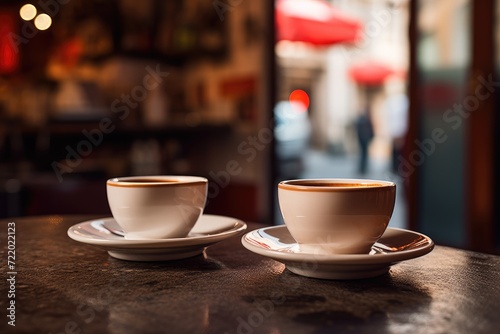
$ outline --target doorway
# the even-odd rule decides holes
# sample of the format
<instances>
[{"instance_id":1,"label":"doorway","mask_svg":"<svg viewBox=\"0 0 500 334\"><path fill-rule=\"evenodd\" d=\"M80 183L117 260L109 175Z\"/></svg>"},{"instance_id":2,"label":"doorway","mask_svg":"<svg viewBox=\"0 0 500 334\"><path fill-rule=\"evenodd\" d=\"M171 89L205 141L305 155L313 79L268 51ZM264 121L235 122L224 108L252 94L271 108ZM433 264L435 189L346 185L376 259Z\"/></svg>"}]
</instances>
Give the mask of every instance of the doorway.
<instances>
[{"instance_id":1,"label":"doorway","mask_svg":"<svg viewBox=\"0 0 500 334\"><path fill-rule=\"evenodd\" d=\"M408 47L408 29L409 7L407 1L382 2L378 1L341 1L321 2L331 7L331 15L338 15L332 22L341 22L345 36L324 36L325 42L319 42L316 34L310 38L304 34L308 28L302 28L303 36L293 35L282 16L291 15L286 20L294 20L293 15L308 15L316 6L317 0L299 0L294 2L297 7L300 2L304 8L295 12L280 12L282 5L288 1L276 1L276 17L277 41L275 47L275 55L277 70L277 102L274 109L276 148L277 181L296 178L358 178L392 180L398 185L396 207L389 226L404 228L408 226L406 214L406 197L403 184L397 169L407 125L408 100L406 94L407 71L409 58ZM278 203L275 199L275 224L283 224ZM322 17L329 9L323 7L321 13L310 15L306 19ZM307 99L296 99L297 91L304 95ZM351 28L351 35L345 32ZM312 22L311 28L318 23ZM366 153L364 161L362 152ZM305 22L303 17L300 24Z\"/></svg>"}]
</instances>

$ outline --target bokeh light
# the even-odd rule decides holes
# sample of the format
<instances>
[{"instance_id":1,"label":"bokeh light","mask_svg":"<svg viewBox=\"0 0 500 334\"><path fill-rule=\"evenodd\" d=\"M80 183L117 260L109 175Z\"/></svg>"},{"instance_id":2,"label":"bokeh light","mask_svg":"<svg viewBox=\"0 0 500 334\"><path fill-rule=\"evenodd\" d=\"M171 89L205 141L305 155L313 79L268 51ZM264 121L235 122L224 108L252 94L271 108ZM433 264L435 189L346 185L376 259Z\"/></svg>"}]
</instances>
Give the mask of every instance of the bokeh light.
<instances>
[{"instance_id":1,"label":"bokeh light","mask_svg":"<svg viewBox=\"0 0 500 334\"><path fill-rule=\"evenodd\" d=\"M36 7L31 4L26 4L22 6L19 13L20 13L21 18L26 21L32 20L36 15L37 13Z\"/></svg>"},{"instance_id":2,"label":"bokeh light","mask_svg":"<svg viewBox=\"0 0 500 334\"><path fill-rule=\"evenodd\" d=\"M39 14L35 19L34 23L36 28L40 30L45 30L49 28L51 26L52 20L50 16L46 14Z\"/></svg>"},{"instance_id":3,"label":"bokeh light","mask_svg":"<svg viewBox=\"0 0 500 334\"><path fill-rule=\"evenodd\" d=\"M310 102L310 100L308 94L303 90L298 89L293 91L292 91L289 97L289 100L296 111L301 111L303 112L307 110L309 106Z\"/></svg>"}]
</instances>

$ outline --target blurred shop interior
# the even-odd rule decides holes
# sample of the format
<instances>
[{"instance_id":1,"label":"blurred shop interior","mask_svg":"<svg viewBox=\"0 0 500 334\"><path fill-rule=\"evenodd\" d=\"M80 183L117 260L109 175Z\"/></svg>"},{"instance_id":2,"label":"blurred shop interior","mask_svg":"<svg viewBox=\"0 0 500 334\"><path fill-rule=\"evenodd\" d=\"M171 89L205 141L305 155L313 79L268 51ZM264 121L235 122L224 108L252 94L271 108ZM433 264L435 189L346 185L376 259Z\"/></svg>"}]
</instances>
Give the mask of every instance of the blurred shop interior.
<instances>
[{"instance_id":1,"label":"blurred shop interior","mask_svg":"<svg viewBox=\"0 0 500 334\"><path fill-rule=\"evenodd\" d=\"M270 208L266 207L270 177L266 179L271 130L255 138L255 132L268 125L266 112L269 95L270 72L266 65L265 44L272 39L271 19L272 5L264 1L241 2L237 7L228 9L203 0L187 1L73 0L55 2L46 8L34 1L23 20L20 1L3 1L0 10L2 53L0 84L0 134L3 216L76 213L109 214L105 191L105 179L116 176L168 174L205 176L210 179L208 212L224 214L261 222ZM51 17L51 26L37 28L37 18L45 13Z\"/></svg>"},{"instance_id":2,"label":"blurred shop interior","mask_svg":"<svg viewBox=\"0 0 500 334\"><path fill-rule=\"evenodd\" d=\"M365 178L391 180L398 184L396 208L390 226L408 228L426 233L438 243L494 253L500 253L500 179L498 173L500 161L498 70L500 63L500 1L490 0L278 0L274 1L178 0L55 0L48 3L4 0L0 3L0 217L49 214L109 214L105 191L105 180L113 176L167 174L205 175L210 182L206 212L270 224L282 224L275 192L277 181L294 178Z\"/></svg>"}]
</instances>

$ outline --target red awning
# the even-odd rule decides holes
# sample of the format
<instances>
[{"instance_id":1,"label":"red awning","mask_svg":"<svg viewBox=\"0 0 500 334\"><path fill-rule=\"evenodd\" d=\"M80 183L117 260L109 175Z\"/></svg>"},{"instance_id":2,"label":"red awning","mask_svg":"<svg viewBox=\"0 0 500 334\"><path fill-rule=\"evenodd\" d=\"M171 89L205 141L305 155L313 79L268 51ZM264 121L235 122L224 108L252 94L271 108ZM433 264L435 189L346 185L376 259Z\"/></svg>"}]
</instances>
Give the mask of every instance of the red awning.
<instances>
[{"instance_id":1,"label":"red awning","mask_svg":"<svg viewBox=\"0 0 500 334\"><path fill-rule=\"evenodd\" d=\"M373 60L369 60L356 64L352 65L349 69L349 74L352 80L359 84L372 85L379 85L384 83L386 79L393 75L403 75L403 71L398 71L385 64Z\"/></svg>"},{"instance_id":2,"label":"red awning","mask_svg":"<svg viewBox=\"0 0 500 334\"><path fill-rule=\"evenodd\" d=\"M326 2L321 0L278 0L276 6L277 40L284 40L305 42L317 45L330 45L339 43L352 42L358 41L361 37L362 29L362 24L357 20L349 16L334 8Z\"/></svg>"}]
</instances>

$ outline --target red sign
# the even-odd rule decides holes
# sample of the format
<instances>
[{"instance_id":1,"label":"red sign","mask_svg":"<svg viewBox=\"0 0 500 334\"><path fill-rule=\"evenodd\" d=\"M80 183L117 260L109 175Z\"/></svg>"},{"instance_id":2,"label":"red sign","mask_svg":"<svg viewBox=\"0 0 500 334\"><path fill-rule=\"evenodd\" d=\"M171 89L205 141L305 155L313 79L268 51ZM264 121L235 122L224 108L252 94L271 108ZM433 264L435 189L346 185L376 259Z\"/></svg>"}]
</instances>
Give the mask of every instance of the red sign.
<instances>
[{"instance_id":1,"label":"red sign","mask_svg":"<svg viewBox=\"0 0 500 334\"><path fill-rule=\"evenodd\" d=\"M19 55L15 46L13 43L12 37L15 32L15 22L12 16L8 14L0 12L0 74L7 74L15 72L18 68L19 64Z\"/></svg>"}]
</instances>

